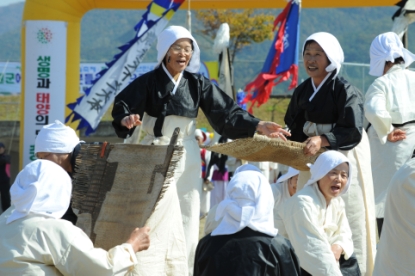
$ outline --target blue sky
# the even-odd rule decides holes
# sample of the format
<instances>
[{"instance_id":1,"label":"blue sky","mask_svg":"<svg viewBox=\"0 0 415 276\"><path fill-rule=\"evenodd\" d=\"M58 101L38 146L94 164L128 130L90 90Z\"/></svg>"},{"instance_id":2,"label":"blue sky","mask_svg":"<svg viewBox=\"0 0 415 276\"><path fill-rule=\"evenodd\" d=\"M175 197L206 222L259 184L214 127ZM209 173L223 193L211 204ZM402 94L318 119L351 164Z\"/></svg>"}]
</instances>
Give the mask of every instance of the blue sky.
<instances>
[{"instance_id":1,"label":"blue sky","mask_svg":"<svg viewBox=\"0 0 415 276\"><path fill-rule=\"evenodd\" d=\"M0 0L0 6L5 6L16 3L20 2L24 2L24 0Z\"/></svg>"}]
</instances>

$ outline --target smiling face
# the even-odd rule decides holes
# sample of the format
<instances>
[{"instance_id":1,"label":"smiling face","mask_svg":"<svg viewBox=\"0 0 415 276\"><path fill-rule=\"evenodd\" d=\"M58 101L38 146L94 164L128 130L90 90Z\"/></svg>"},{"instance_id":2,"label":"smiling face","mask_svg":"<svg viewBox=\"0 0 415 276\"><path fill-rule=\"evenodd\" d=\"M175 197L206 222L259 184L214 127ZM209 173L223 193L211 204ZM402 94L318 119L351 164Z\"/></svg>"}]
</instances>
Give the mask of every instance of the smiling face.
<instances>
[{"instance_id":1,"label":"smiling face","mask_svg":"<svg viewBox=\"0 0 415 276\"><path fill-rule=\"evenodd\" d=\"M181 72L185 70L188 65L191 58L193 52L191 40L187 38L183 38L177 40L172 44L167 53L165 59L165 63L166 67L170 74L174 77Z\"/></svg>"},{"instance_id":2,"label":"smiling face","mask_svg":"<svg viewBox=\"0 0 415 276\"><path fill-rule=\"evenodd\" d=\"M336 197L340 195L343 190L344 189L349 177L349 166L346 162L339 165L330 171L321 179L317 182L320 191L324 196L326 200L327 205L330 203L331 199Z\"/></svg>"},{"instance_id":3,"label":"smiling face","mask_svg":"<svg viewBox=\"0 0 415 276\"><path fill-rule=\"evenodd\" d=\"M330 63L324 51L320 45L316 41L311 41L306 44L303 55L304 65L307 73L313 80L315 85L318 86L326 76L328 73L325 69Z\"/></svg>"}]
</instances>

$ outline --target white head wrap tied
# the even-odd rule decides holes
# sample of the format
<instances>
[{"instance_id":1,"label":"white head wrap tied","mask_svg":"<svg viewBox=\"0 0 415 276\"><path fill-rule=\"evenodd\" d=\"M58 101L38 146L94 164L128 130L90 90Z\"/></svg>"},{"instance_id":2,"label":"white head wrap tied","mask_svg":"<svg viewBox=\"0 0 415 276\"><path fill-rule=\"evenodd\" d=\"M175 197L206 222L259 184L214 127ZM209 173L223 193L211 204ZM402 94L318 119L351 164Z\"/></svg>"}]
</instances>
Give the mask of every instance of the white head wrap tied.
<instances>
[{"instance_id":1,"label":"white head wrap tied","mask_svg":"<svg viewBox=\"0 0 415 276\"><path fill-rule=\"evenodd\" d=\"M37 136L35 142L35 153L39 152L62 153L71 153L75 147L80 141L75 131L71 128L56 120L55 123L44 126L40 131Z\"/></svg>"},{"instance_id":2,"label":"white head wrap tied","mask_svg":"<svg viewBox=\"0 0 415 276\"><path fill-rule=\"evenodd\" d=\"M260 172L254 171L242 171L235 174L227 186L225 199L218 205L215 218L217 221L221 220L219 224L210 235L214 236L221 235L228 235L236 233L246 227L251 229L271 236L275 236L279 232L274 226L273 214L274 200L271 188L267 179Z\"/></svg>"},{"instance_id":3,"label":"white head wrap tied","mask_svg":"<svg viewBox=\"0 0 415 276\"><path fill-rule=\"evenodd\" d=\"M389 61L393 62L396 58L401 57L405 60L405 67L408 67L415 59L415 55L406 49L404 47L401 41L395 32L388 32L377 36L372 42L370 49L370 69L369 73L370 75L378 77L383 75L384 67L386 62Z\"/></svg>"},{"instance_id":4,"label":"white head wrap tied","mask_svg":"<svg viewBox=\"0 0 415 276\"><path fill-rule=\"evenodd\" d=\"M319 155L318 157L313 165L309 164L308 165L310 168L311 177L305 185L306 186L314 184L328 174L331 170L335 168L339 165L345 162L349 164L349 169L348 180L343 190L340 195L346 193L350 185L352 170L349 159L341 153L333 150L329 150Z\"/></svg>"},{"instance_id":5,"label":"white head wrap tied","mask_svg":"<svg viewBox=\"0 0 415 276\"><path fill-rule=\"evenodd\" d=\"M63 217L69 206L72 188L71 180L67 172L54 162L47 160L35 160L27 165L18 175L10 190L11 197L11 201L15 208L7 220L7 225L13 221L24 217L31 213L39 214L57 219Z\"/></svg>"},{"instance_id":6,"label":"white head wrap tied","mask_svg":"<svg viewBox=\"0 0 415 276\"><path fill-rule=\"evenodd\" d=\"M304 54L306 42L312 40L317 42L324 51L326 55L331 63L325 68L326 72L331 72L337 69L336 74L332 77L334 78L340 73L341 65L344 61L344 53L340 44L336 37L329 33L325 32L318 32L311 35L305 40L302 53Z\"/></svg>"},{"instance_id":7,"label":"white head wrap tied","mask_svg":"<svg viewBox=\"0 0 415 276\"><path fill-rule=\"evenodd\" d=\"M299 171L291 167L290 166L286 174L282 175L277 179L276 183L279 183L289 179L299 174Z\"/></svg>"},{"instance_id":8,"label":"white head wrap tied","mask_svg":"<svg viewBox=\"0 0 415 276\"><path fill-rule=\"evenodd\" d=\"M158 37L157 46L157 50L158 52L157 57L158 67L163 60L169 49L178 39L187 38L192 40L193 46L193 52L189 63L185 71L192 73L198 73L200 68L200 50L198 45L196 41L188 30L183 27L179 26L170 26L161 32Z\"/></svg>"}]
</instances>

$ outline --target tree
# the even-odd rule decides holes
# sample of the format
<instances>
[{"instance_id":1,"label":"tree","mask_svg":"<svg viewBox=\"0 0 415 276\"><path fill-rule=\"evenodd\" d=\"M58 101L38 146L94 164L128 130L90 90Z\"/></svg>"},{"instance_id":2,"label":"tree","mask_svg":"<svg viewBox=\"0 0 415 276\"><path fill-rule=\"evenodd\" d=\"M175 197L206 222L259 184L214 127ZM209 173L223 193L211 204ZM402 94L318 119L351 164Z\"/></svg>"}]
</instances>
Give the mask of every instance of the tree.
<instances>
[{"instance_id":1,"label":"tree","mask_svg":"<svg viewBox=\"0 0 415 276\"><path fill-rule=\"evenodd\" d=\"M230 43L229 47L231 62L233 61L236 54L239 51L244 47L253 43L259 43L267 39L272 40L274 34L272 30L275 17L274 15L261 14L255 13L255 9L233 10L222 9L224 10L209 9L207 10L200 10L196 12L197 19L201 21L205 29L199 31L213 39L216 37L216 33L222 23L228 23L230 30Z\"/></svg>"}]
</instances>

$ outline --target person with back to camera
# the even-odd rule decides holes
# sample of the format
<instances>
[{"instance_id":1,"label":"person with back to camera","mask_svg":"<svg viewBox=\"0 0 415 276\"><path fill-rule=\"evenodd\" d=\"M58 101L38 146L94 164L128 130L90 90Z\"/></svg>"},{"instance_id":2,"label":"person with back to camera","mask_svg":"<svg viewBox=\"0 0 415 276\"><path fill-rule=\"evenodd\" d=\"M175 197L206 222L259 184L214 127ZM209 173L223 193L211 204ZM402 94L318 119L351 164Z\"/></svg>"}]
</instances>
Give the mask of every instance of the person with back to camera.
<instances>
[{"instance_id":1,"label":"person with back to camera","mask_svg":"<svg viewBox=\"0 0 415 276\"><path fill-rule=\"evenodd\" d=\"M27 165L18 175L11 189L11 196L12 206L0 216L0 275L16 276L27 275L84 275L97 276L128 275L137 263L135 252L147 249L150 244L148 227L136 228L125 243L114 247L108 251L94 247L91 240L82 230L66 220L61 219L69 207L72 188L71 180L67 172L60 165L48 160L35 160Z\"/></svg>"},{"instance_id":2,"label":"person with back to camera","mask_svg":"<svg viewBox=\"0 0 415 276\"><path fill-rule=\"evenodd\" d=\"M278 229L274 228L273 214L274 200L269 182L257 168L252 165L248 164L238 168L226 188L226 198L218 204L215 210L215 218L218 223L212 232L200 240L196 251L194 271L194 276L234 276L259 276L266 275L273 276L286 275L292 276L301 275L298 259L289 241L278 233Z\"/></svg>"},{"instance_id":3,"label":"person with back to camera","mask_svg":"<svg viewBox=\"0 0 415 276\"><path fill-rule=\"evenodd\" d=\"M380 237L383 221L384 207L388 186L392 177L397 170L411 158L415 148L415 72L406 69L415 59L415 55L405 48L397 35L391 31L377 36L373 41L370 48L370 69L369 74L378 77L370 86L365 96L365 115L370 125L368 129L370 144L376 208L376 216L378 224L378 232Z\"/></svg>"},{"instance_id":4,"label":"person with back to camera","mask_svg":"<svg viewBox=\"0 0 415 276\"><path fill-rule=\"evenodd\" d=\"M193 271L194 254L198 240L200 209L200 197L201 183L194 180L200 177L200 161L199 148L194 137L196 119L199 108L203 111L212 127L218 133L232 139L252 137L256 131L271 137L279 137L283 139L290 134L275 123L262 121L254 117L238 106L235 102L208 79L199 74L200 60L200 50L198 44L189 31L180 26L171 26L159 33L157 45L157 68L137 78L116 96L112 112L114 129L119 137L124 138L132 135L136 126L140 125L145 135L140 144L168 145L175 127L181 128L178 143L183 146L185 152L175 173L176 182L166 192L158 207L148 221L151 228L151 237L160 237L152 240L153 246L148 253L139 255L147 265L140 273L148 275L185 275Z\"/></svg>"}]
</instances>

